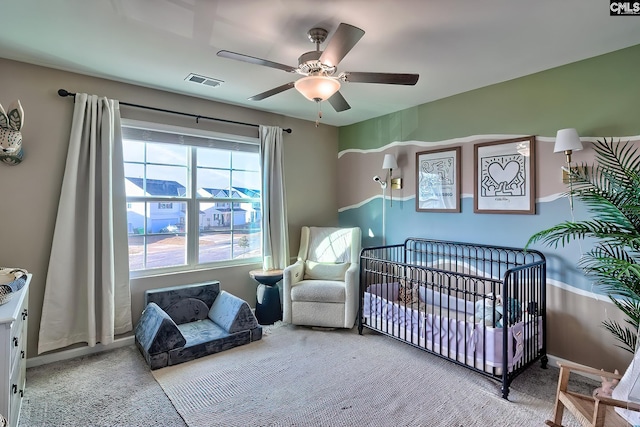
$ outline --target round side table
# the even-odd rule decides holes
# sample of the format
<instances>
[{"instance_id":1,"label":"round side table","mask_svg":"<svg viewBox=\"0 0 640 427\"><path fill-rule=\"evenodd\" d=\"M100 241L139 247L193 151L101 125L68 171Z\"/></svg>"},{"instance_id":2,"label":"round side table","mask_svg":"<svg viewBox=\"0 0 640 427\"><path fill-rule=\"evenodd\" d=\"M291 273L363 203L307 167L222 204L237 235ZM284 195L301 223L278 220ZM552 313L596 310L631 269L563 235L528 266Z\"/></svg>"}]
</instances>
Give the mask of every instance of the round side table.
<instances>
[{"instance_id":1,"label":"round side table","mask_svg":"<svg viewBox=\"0 0 640 427\"><path fill-rule=\"evenodd\" d=\"M264 325L269 325L274 323L279 320L282 320L282 311L279 288L275 285L283 278L283 270L276 269L272 270L264 270L261 269L249 271L249 276L259 283L257 291L257 297L255 314L259 324Z\"/></svg>"}]
</instances>

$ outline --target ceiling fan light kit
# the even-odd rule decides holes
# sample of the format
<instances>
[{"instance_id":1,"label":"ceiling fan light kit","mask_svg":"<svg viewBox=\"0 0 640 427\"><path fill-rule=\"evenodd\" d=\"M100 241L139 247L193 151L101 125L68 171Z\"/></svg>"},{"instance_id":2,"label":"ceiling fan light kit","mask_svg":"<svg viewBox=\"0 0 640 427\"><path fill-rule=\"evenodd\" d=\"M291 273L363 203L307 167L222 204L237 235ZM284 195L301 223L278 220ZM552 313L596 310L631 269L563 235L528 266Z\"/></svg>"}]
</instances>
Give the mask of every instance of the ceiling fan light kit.
<instances>
[{"instance_id":1,"label":"ceiling fan light kit","mask_svg":"<svg viewBox=\"0 0 640 427\"><path fill-rule=\"evenodd\" d=\"M329 98L339 90L341 86L339 81L330 77L318 75L311 75L295 81L294 86L304 97L311 101L319 102L327 100Z\"/></svg>"},{"instance_id":2,"label":"ceiling fan light kit","mask_svg":"<svg viewBox=\"0 0 640 427\"><path fill-rule=\"evenodd\" d=\"M366 72L343 72L335 76L339 62L344 58L361 38L365 32L361 29L346 23L341 23L330 39L324 51L320 51L320 44L327 40L328 30L321 28L313 28L307 32L308 39L316 45L316 50L304 53L298 58L298 67L294 67L259 58L224 50L217 52L218 56L264 66L304 76L294 82L288 83L253 96L248 99L258 101L285 91L294 87L306 98L317 103L327 100L337 113L351 108L339 91L341 87L341 82L390 84L401 85L416 85L419 75L415 74L382 73Z\"/></svg>"}]
</instances>

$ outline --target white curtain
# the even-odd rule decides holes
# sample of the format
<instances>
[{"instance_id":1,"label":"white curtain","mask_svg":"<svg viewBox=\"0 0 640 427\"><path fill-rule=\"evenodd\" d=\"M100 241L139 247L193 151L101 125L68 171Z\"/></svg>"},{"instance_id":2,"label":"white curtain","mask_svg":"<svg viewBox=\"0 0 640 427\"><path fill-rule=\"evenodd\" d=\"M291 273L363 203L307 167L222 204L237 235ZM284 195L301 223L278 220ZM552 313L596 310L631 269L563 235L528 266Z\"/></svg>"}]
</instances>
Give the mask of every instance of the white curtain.
<instances>
[{"instance_id":1,"label":"white curtain","mask_svg":"<svg viewBox=\"0 0 640 427\"><path fill-rule=\"evenodd\" d=\"M283 269L289 264L288 230L287 211L285 191L282 128L261 125L259 130L261 143L262 165L262 217L263 239L263 269Z\"/></svg>"},{"instance_id":2,"label":"white curtain","mask_svg":"<svg viewBox=\"0 0 640 427\"><path fill-rule=\"evenodd\" d=\"M124 172L119 105L118 101L85 94L76 94L72 126L48 269L40 328L38 353L61 348L75 343L86 342L90 347L99 342L106 345L112 343L116 335L132 330L129 280Z\"/></svg>"}]
</instances>

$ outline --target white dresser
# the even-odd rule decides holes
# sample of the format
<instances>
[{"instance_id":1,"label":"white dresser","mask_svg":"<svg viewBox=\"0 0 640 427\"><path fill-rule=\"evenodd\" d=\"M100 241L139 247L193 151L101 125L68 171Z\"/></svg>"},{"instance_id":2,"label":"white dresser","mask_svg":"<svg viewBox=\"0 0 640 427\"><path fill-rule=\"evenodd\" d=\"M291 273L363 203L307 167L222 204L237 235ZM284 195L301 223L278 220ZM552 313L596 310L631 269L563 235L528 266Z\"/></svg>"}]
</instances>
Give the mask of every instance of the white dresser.
<instances>
[{"instance_id":1,"label":"white dresser","mask_svg":"<svg viewBox=\"0 0 640 427\"><path fill-rule=\"evenodd\" d=\"M17 427L22 399L24 394L26 375L26 352L29 284L33 275L29 274L25 286L13 296L9 302L0 306L0 412L9 422L10 427Z\"/></svg>"}]
</instances>

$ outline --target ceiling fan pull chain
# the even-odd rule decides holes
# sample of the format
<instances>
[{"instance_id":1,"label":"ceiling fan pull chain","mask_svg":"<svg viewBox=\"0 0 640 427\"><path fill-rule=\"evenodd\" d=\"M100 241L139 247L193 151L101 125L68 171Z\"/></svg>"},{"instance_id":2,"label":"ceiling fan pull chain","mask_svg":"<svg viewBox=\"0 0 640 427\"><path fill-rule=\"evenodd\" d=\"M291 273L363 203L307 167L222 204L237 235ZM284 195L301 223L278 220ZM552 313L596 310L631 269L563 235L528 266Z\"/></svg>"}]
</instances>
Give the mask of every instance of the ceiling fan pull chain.
<instances>
[{"instance_id":1,"label":"ceiling fan pull chain","mask_svg":"<svg viewBox=\"0 0 640 427\"><path fill-rule=\"evenodd\" d=\"M318 106L318 119L316 120L315 125L316 128L320 126L319 125L320 120L322 117L321 103L320 101L316 101Z\"/></svg>"}]
</instances>

